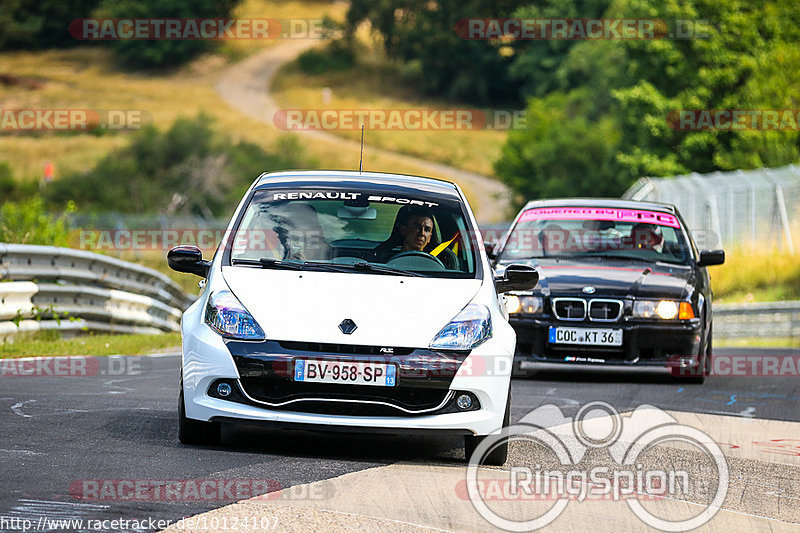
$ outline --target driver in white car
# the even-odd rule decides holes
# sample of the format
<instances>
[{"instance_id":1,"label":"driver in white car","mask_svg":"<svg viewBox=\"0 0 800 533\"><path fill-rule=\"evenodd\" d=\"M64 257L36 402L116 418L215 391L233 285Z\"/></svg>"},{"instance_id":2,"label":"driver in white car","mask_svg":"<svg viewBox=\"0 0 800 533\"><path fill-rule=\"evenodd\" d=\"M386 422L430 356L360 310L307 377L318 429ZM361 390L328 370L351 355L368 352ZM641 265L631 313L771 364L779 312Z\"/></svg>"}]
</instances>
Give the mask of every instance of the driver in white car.
<instances>
[{"instance_id":1,"label":"driver in white car","mask_svg":"<svg viewBox=\"0 0 800 533\"><path fill-rule=\"evenodd\" d=\"M434 232L434 215L430 208L415 206L404 206L397 213L392 233L388 239L375 248L373 254L377 261L386 262L393 256L403 252L423 252L430 253L437 247L439 243Z\"/></svg>"},{"instance_id":2,"label":"driver in white car","mask_svg":"<svg viewBox=\"0 0 800 533\"><path fill-rule=\"evenodd\" d=\"M403 240L401 251L425 251L426 246L430 243L434 228L433 219L423 214L414 214L409 217L405 224L398 227Z\"/></svg>"}]
</instances>

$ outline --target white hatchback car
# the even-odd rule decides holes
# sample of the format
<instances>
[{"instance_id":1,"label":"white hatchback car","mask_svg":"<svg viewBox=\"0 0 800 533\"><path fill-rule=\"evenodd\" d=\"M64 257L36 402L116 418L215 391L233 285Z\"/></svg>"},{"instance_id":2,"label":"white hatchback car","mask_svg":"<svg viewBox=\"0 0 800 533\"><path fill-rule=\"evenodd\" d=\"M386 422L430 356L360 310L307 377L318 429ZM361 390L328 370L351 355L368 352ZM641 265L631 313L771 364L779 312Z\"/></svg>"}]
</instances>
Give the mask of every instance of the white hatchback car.
<instances>
[{"instance_id":1,"label":"white hatchback car","mask_svg":"<svg viewBox=\"0 0 800 533\"><path fill-rule=\"evenodd\" d=\"M529 266L508 265L502 278L495 278L469 205L458 185L436 179L378 173L306 171L265 174L256 179L239 205L212 260L204 261L198 248L180 245L167 253L170 267L207 278L202 294L182 318L183 355L179 399L179 439L184 443L206 443L218 440L220 423L253 423L302 429L345 429L364 432L452 432L464 435L467 460L483 436L498 433L509 421L510 381L516 338L499 293L534 288L539 273ZM489 464L504 463L507 451L502 445L478 461Z\"/></svg>"}]
</instances>

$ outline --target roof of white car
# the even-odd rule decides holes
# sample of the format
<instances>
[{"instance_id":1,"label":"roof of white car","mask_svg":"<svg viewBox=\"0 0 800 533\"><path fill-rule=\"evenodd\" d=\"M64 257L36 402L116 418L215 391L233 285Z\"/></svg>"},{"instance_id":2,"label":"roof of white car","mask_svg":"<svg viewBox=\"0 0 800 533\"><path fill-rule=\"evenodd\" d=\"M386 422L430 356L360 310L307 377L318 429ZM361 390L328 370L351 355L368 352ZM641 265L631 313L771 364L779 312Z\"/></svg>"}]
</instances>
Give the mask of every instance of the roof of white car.
<instances>
[{"instance_id":1,"label":"roof of white car","mask_svg":"<svg viewBox=\"0 0 800 533\"><path fill-rule=\"evenodd\" d=\"M256 189L267 185L284 185L327 182L351 186L360 184L367 188L371 186L390 186L421 190L433 194L459 197L455 184L447 181L433 178L389 173L349 171L287 171L263 174L257 179Z\"/></svg>"}]
</instances>

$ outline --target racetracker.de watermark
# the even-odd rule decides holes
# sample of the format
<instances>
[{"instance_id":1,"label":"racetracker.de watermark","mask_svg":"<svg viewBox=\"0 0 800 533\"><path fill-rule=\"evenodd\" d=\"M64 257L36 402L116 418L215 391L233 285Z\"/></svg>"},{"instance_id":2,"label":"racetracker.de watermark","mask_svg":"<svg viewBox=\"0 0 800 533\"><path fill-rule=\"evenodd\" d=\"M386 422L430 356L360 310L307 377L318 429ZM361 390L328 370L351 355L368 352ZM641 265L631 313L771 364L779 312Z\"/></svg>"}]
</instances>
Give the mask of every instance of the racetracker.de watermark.
<instances>
[{"instance_id":1,"label":"racetracker.de watermark","mask_svg":"<svg viewBox=\"0 0 800 533\"><path fill-rule=\"evenodd\" d=\"M696 365L684 366L683 362L697 358L697 356L671 356L667 361L667 366L671 374L676 377L689 377L698 376L702 374L717 377L791 377L796 378L800 377L800 356L789 354L756 354L752 355L715 353L710 356L707 367L703 368Z\"/></svg>"},{"instance_id":2,"label":"racetracker.de watermark","mask_svg":"<svg viewBox=\"0 0 800 533\"><path fill-rule=\"evenodd\" d=\"M284 488L277 479L238 479L197 478L199 479L83 479L73 481L69 487L69 493L72 498L83 501L195 502L202 501L212 502L225 501L235 501L254 498L258 500L326 500L333 496L333 486L327 483L296 485Z\"/></svg>"},{"instance_id":3,"label":"racetracker.de watermark","mask_svg":"<svg viewBox=\"0 0 800 533\"><path fill-rule=\"evenodd\" d=\"M800 110L796 109L695 109L691 110L673 110L667 113L667 123L670 128L679 131L798 131L800 127Z\"/></svg>"},{"instance_id":4,"label":"racetracker.de watermark","mask_svg":"<svg viewBox=\"0 0 800 533\"><path fill-rule=\"evenodd\" d=\"M566 417L556 405L544 405L525 415L520 422L482 440L471 457L465 480L455 485L456 496L468 498L481 516L493 526L508 531L531 531L553 524L571 501L598 500L624 501L635 516L652 528L668 531L688 531L704 525L718 512L727 495L729 474L727 462L720 448L708 435L693 427L680 424L669 414L651 405L641 405L625 417L608 403L596 401L581 406L574 417ZM516 465L507 470L482 469L479 465L498 445L529 446L553 456L552 465L532 464ZM685 499L688 495L701 496L700 511L692 515L665 518L656 508L643 506L643 502L665 499ZM613 467L592 466L589 457L611 456ZM642 463L664 464L664 454L669 454L669 468L649 467ZM524 516L516 513L524 503L529 513ZM693 451L690 455L680 455L686 448ZM682 468L681 457L685 457L686 468ZM507 507L496 502L510 502Z\"/></svg>"},{"instance_id":5,"label":"racetracker.de watermark","mask_svg":"<svg viewBox=\"0 0 800 533\"><path fill-rule=\"evenodd\" d=\"M241 230L231 234L225 229L199 229L195 228L177 229L167 229L153 228L149 229L94 229L75 230L70 233L69 241L81 249L88 250L123 251L167 251L178 245L192 245L205 250L215 249L224 239L226 248L239 252L251 251L257 252L281 251L289 242L303 246L305 250L321 249L329 237L323 230L288 229L280 234L271 229ZM489 229L481 232L475 237L482 240L491 239L494 243L502 232Z\"/></svg>"},{"instance_id":6,"label":"racetracker.de watermark","mask_svg":"<svg viewBox=\"0 0 800 533\"><path fill-rule=\"evenodd\" d=\"M146 357L108 355L110 356L44 356L8 359L0 359L0 378L55 377L82 377L105 376L140 375L150 369L151 359Z\"/></svg>"},{"instance_id":7,"label":"racetracker.de watermark","mask_svg":"<svg viewBox=\"0 0 800 533\"><path fill-rule=\"evenodd\" d=\"M322 39L328 37L322 19L285 19L263 18L244 19L210 18L84 18L73 20L69 25L69 32L72 37L79 40L231 40L241 39L256 40L281 39Z\"/></svg>"},{"instance_id":8,"label":"racetracker.de watermark","mask_svg":"<svg viewBox=\"0 0 800 533\"><path fill-rule=\"evenodd\" d=\"M710 37L711 24L706 20L667 20L654 18L481 18L465 18L458 21L453 29L461 39L474 40L637 40L672 39L705 39Z\"/></svg>"},{"instance_id":9,"label":"racetracker.de watermark","mask_svg":"<svg viewBox=\"0 0 800 533\"><path fill-rule=\"evenodd\" d=\"M390 109L285 109L277 111L273 116L273 123L278 129L291 131L304 130L359 130L363 126L368 130L400 130L419 131L430 130L434 131L455 130L498 130L523 129L527 126L525 110L507 110L495 109L491 110L471 109Z\"/></svg>"},{"instance_id":10,"label":"racetracker.de watermark","mask_svg":"<svg viewBox=\"0 0 800 533\"><path fill-rule=\"evenodd\" d=\"M106 110L84 109L56 109L31 108L27 109L0 109L0 131L7 133L43 132L48 131L82 131L105 130L127 130L138 129L152 122L152 116L148 111L135 109L110 109Z\"/></svg>"}]
</instances>

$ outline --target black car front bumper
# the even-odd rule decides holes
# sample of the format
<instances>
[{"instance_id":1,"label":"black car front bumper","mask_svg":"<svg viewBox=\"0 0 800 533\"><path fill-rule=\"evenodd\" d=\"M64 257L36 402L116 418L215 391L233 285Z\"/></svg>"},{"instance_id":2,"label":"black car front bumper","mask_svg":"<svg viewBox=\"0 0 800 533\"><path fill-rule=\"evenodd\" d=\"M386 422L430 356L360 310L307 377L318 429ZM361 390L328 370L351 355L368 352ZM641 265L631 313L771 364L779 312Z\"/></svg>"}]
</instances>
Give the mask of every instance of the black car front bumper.
<instances>
[{"instance_id":1,"label":"black car front bumper","mask_svg":"<svg viewBox=\"0 0 800 533\"><path fill-rule=\"evenodd\" d=\"M625 319L617 323L601 325L595 322L564 322L552 318L518 317L512 315L510 322L517 334L516 363L538 362L654 366L664 367L683 358L696 358L701 352L703 334L701 321L697 319L685 321L665 321L661 322ZM622 346L592 346L549 343L549 330L550 326L564 327L622 329Z\"/></svg>"}]
</instances>

